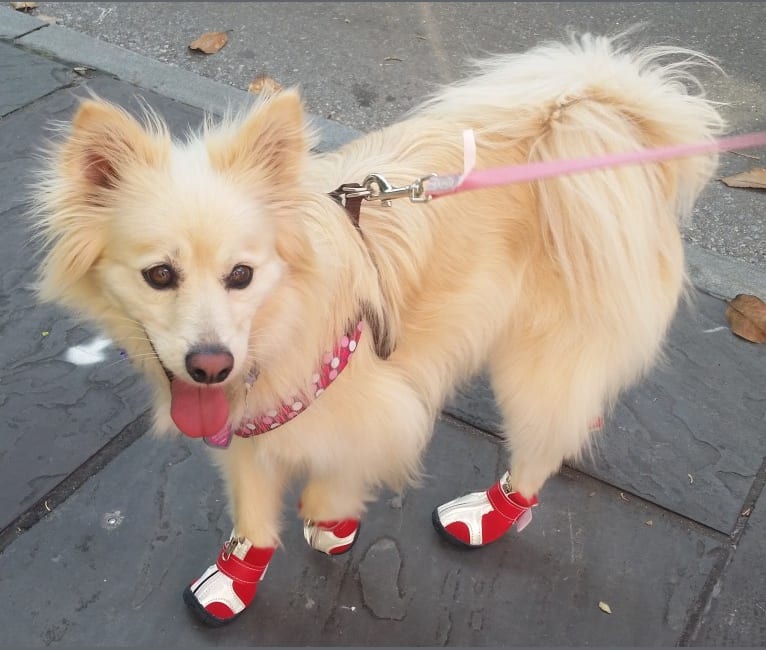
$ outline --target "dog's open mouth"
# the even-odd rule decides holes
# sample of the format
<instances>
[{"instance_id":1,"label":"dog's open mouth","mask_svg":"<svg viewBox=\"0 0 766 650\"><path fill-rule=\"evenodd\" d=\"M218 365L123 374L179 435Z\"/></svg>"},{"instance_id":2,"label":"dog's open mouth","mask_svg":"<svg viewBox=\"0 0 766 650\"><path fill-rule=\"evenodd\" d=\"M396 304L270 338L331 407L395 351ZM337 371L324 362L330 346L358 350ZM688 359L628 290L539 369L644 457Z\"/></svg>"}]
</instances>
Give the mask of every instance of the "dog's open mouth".
<instances>
[{"instance_id":1,"label":"dog's open mouth","mask_svg":"<svg viewBox=\"0 0 766 650\"><path fill-rule=\"evenodd\" d=\"M229 412L229 403L223 388L214 386L202 386L189 383L174 377L170 380L171 398L171 418L181 432L190 437L196 438L203 437L214 437L227 427Z\"/></svg>"},{"instance_id":2,"label":"dog's open mouth","mask_svg":"<svg viewBox=\"0 0 766 650\"><path fill-rule=\"evenodd\" d=\"M183 434L193 438L204 438L209 445L216 447L228 447L233 433L228 423L229 413L229 403L223 387L188 383L178 378L160 361L161 366L170 384L171 398L170 415L174 423Z\"/></svg>"}]
</instances>

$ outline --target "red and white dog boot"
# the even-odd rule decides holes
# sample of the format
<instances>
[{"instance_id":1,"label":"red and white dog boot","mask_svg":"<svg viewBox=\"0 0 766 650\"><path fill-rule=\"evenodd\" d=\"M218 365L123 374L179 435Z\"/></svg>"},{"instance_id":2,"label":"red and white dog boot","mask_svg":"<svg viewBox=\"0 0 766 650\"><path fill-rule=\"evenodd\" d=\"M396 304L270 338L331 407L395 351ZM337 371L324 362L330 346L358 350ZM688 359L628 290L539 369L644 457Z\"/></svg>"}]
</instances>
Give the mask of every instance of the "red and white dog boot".
<instances>
[{"instance_id":1,"label":"red and white dog boot","mask_svg":"<svg viewBox=\"0 0 766 650\"><path fill-rule=\"evenodd\" d=\"M445 539L462 547L475 548L484 546L495 541L505 534L515 522L519 532L532 520L531 509L537 505L537 498L526 499L512 489L508 471L501 479L484 492L471 493L453 500L436 508L433 512L432 520L435 528Z\"/></svg>"},{"instance_id":2,"label":"red and white dog boot","mask_svg":"<svg viewBox=\"0 0 766 650\"><path fill-rule=\"evenodd\" d=\"M331 555L341 554L351 549L358 536L360 525L360 519L344 519L346 520L322 521L305 520L304 525L304 536L309 545L316 550Z\"/></svg>"},{"instance_id":3,"label":"red and white dog boot","mask_svg":"<svg viewBox=\"0 0 766 650\"><path fill-rule=\"evenodd\" d=\"M184 602L202 622L212 626L221 626L233 620L251 603L255 595L259 581L263 578L274 551L275 547L256 547L246 538L233 536L224 545L218 557L216 564L212 565L194 582L183 593Z\"/></svg>"}]
</instances>

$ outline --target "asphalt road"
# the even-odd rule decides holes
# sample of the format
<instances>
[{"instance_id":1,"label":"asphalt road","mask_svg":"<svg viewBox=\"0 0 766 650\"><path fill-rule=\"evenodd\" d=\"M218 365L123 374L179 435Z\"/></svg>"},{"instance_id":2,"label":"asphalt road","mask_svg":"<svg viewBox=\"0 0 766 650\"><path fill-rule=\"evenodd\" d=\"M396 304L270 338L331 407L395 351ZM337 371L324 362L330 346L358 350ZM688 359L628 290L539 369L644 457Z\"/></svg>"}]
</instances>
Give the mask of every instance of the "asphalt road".
<instances>
[{"instance_id":1,"label":"asphalt road","mask_svg":"<svg viewBox=\"0 0 766 650\"><path fill-rule=\"evenodd\" d=\"M766 51L763 47L766 3L711 2L625 3L603 2L457 3L349 3L242 2L162 3L41 2L36 13L55 17L58 23L143 55L245 90L256 75L269 75L283 85L300 85L309 111L366 132L394 122L434 88L469 73L467 60L496 52L525 49L545 39L565 37L568 29L614 34L638 23L645 24L635 39L639 42L672 44L697 49L716 59L726 74L703 68L698 73L710 97L727 104L721 108L735 133L766 128ZM726 189L703 204L685 233L686 240L707 250L766 270L766 233L763 191ZM229 42L217 54L207 55L190 51L187 45L205 31L228 30ZM736 173L766 163L766 150L751 152L756 158L725 155L721 173Z\"/></svg>"}]
</instances>

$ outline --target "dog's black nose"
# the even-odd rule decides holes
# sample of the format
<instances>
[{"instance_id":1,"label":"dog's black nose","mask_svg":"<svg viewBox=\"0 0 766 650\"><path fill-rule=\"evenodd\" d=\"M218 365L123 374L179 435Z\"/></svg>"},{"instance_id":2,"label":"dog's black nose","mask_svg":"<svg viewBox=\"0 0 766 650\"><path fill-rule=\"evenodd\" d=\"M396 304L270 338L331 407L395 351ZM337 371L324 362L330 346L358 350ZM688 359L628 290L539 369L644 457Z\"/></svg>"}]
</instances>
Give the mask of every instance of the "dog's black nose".
<instances>
[{"instance_id":1,"label":"dog's black nose","mask_svg":"<svg viewBox=\"0 0 766 650\"><path fill-rule=\"evenodd\" d=\"M229 376L234 364L234 359L231 353L223 347L216 346L194 349L189 352L185 359L186 369L190 376L195 382L205 384L213 384L222 382Z\"/></svg>"}]
</instances>

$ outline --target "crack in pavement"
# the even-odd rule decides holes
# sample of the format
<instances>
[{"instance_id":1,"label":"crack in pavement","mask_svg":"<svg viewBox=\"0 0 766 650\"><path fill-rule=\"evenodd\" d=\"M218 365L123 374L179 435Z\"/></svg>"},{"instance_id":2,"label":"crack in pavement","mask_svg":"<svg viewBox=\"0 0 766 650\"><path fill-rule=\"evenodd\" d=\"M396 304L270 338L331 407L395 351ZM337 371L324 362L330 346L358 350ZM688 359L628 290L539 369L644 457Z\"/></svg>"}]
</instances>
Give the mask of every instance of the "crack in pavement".
<instances>
[{"instance_id":1,"label":"crack in pavement","mask_svg":"<svg viewBox=\"0 0 766 650\"><path fill-rule=\"evenodd\" d=\"M109 441L49 491L41 496L36 502L0 531L0 553L18 537L39 522L76 492L88 480L100 472L125 450L141 437L150 428L151 418L149 411L145 411L125 427Z\"/></svg>"}]
</instances>

